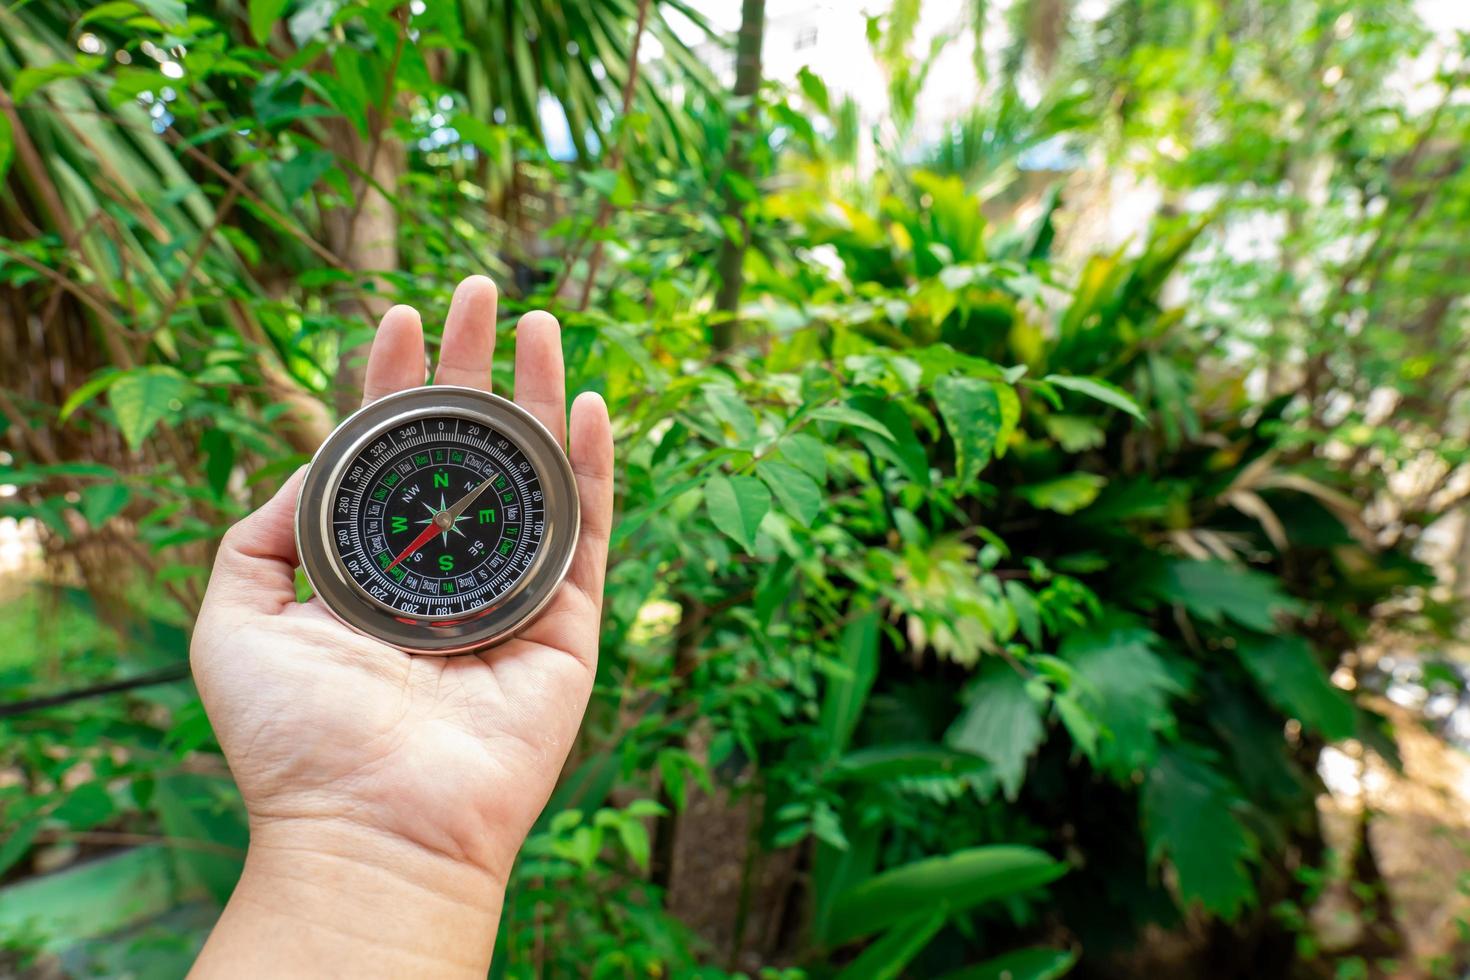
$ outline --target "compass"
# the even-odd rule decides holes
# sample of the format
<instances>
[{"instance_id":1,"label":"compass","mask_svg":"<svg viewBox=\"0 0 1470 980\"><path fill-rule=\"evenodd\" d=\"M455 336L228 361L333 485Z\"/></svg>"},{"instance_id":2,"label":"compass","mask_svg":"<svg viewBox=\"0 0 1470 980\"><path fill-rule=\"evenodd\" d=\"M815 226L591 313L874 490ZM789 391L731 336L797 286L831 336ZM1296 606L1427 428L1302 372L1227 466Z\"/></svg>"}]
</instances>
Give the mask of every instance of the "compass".
<instances>
[{"instance_id":1,"label":"compass","mask_svg":"<svg viewBox=\"0 0 1470 980\"><path fill-rule=\"evenodd\" d=\"M511 401L471 388L431 384L378 399L347 418L331 433L312 459L297 502L296 536L303 569L314 591L336 617L354 629L411 653L445 655L477 650L503 640L525 627L545 607L568 572L581 518L574 477L563 448L539 421Z\"/></svg>"}]
</instances>

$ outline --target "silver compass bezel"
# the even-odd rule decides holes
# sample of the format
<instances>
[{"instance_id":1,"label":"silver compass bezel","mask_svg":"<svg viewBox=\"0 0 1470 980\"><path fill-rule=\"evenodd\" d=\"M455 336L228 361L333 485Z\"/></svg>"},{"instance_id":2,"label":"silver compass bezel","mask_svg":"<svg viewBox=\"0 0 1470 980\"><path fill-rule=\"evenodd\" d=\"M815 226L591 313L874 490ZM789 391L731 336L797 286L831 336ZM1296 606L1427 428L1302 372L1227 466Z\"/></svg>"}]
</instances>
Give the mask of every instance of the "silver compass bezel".
<instances>
[{"instance_id":1,"label":"silver compass bezel","mask_svg":"<svg viewBox=\"0 0 1470 980\"><path fill-rule=\"evenodd\" d=\"M317 597L335 617L358 632L413 654L446 655L473 652L506 640L530 624L553 598L569 571L580 531L580 506L572 467L561 445L535 417L514 402L474 388L430 384L396 393L370 403L343 420L314 454L298 495L295 522L296 541L303 572ZM331 539L331 500L348 464L375 438L395 427L419 418L447 416L472 419L504 435L524 454L536 473L543 493L544 527L540 548L532 565L508 593L470 613L411 617L369 595L349 574Z\"/></svg>"}]
</instances>

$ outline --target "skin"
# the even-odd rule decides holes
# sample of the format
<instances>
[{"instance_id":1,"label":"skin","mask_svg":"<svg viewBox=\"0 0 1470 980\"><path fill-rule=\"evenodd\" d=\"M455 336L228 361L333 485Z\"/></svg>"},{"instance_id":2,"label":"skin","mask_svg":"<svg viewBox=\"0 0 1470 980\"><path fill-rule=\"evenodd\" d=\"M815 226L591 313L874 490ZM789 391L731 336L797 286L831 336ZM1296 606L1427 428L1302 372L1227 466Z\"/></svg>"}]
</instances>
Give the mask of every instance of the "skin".
<instances>
[{"instance_id":1,"label":"skin","mask_svg":"<svg viewBox=\"0 0 1470 980\"><path fill-rule=\"evenodd\" d=\"M606 405L596 394L584 394L571 406L569 450L582 508L581 537L569 576L546 611L517 638L473 656L412 657L340 625L317 600L295 601L294 507L302 472L224 536L193 638L190 658L200 694L248 810L251 839L242 879L195 964L195 977L392 976L486 976L505 886L514 857L553 789L583 715L595 675L606 556L612 511L613 442ZM476 275L458 285L447 316L435 381L490 390L497 298L492 281ZM537 310L518 321L514 398L565 444L568 432L560 329L554 317ZM372 347L365 378L364 403L424 383L424 340L418 312L399 305L385 314Z\"/></svg>"}]
</instances>

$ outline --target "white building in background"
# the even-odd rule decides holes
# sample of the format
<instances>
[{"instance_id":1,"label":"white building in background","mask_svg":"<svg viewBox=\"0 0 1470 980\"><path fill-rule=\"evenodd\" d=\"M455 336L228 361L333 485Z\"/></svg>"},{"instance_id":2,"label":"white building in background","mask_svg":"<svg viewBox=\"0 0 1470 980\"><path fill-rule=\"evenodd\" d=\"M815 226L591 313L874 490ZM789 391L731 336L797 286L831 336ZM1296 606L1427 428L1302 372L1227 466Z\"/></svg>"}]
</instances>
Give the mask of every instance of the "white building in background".
<instances>
[{"instance_id":1,"label":"white building in background","mask_svg":"<svg viewBox=\"0 0 1470 980\"><path fill-rule=\"evenodd\" d=\"M882 125L888 118L887 78L873 54L866 35L867 16L885 14L893 4L886 0L767 0L763 58L763 77L793 86L803 66L822 79L835 100L847 95L857 104L863 126ZM973 65L972 0L927 0L923 5L911 50L925 54L937 37L950 39L936 59L916 106L916 133L922 137L934 135L973 105L981 93ZM705 40L691 23L686 34L680 27L681 18L675 14L668 19L727 84L734 80L733 51ZM693 0L692 6L699 10L717 33L732 35L740 29L741 0Z\"/></svg>"}]
</instances>

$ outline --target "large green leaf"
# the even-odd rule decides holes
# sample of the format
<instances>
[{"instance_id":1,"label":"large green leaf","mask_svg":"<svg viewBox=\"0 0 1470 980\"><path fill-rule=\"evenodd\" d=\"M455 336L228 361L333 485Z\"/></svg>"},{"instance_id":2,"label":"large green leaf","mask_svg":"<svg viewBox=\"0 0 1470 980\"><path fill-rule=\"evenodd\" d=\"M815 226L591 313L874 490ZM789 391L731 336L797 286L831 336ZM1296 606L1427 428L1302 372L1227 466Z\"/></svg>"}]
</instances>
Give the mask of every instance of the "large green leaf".
<instances>
[{"instance_id":1,"label":"large green leaf","mask_svg":"<svg viewBox=\"0 0 1470 980\"><path fill-rule=\"evenodd\" d=\"M1297 718L1306 729L1333 740L1351 737L1356 727L1355 709L1347 696L1331 683L1305 639L1295 636L1272 637L1245 635L1238 637L1236 651L1241 662L1255 680L1266 700L1288 715Z\"/></svg>"},{"instance_id":2,"label":"large green leaf","mask_svg":"<svg viewBox=\"0 0 1470 980\"><path fill-rule=\"evenodd\" d=\"M1101 626L1069 636L1061 648L1061 656L1072 664L1083 683L1078 702L1089 712L1104 734L1095 748L1098 766L1125 782L1154 763L1159 751L1159 736L1172 731L1176 719L1169 705L1171 697L1184 692L1149 646L1157 637L1148 630Z\"/></svg>"},{"instance_id":3,"label":"large green leaf","mask_svg":"<svg viewBox=\"0 0 1470 980\"><path fill-rule=\"evenodd\" d=\"M1023 780L1027 761L1045 736L1041 708L1028 693L1026 679L1006 662L993 658L987 662L967 693L965 708L949 730L944 740L950 747L980 756L994 764L998 779L1008 798L1014 799Z\"/></svg>"},{"instance_id":4,"label":"large green leaf","mask_svg":"<svg viewBox=\"0 0 1470 980\"><path fill-rule=\"evenodd\" d=\"M182 881L175 871L176 855L160 844L125 849L74 864L53 873L29 877L7 885L0 906L0 935L38 937L45 948L58 951L81 939L103 936L161 917L185 902L201 898L201 890Z\"/></svg>"},{"instance_id":5,"label":"large green leaf","mask_svg":"<svg viewBox=\"0 0 1470 980\"><path fill-rule=\"evenodd\" d=\"M1305 606L1284 593L1278 580L1269 575L1219 561L1164 560L1152 565L1139 576L1138 587L1141 592L1182 606L1192 614L1218 626L1226 617L1242 625L1261 632L1276 632L1278 615L1302 613Z\"/></svg>"},{"instance_id":6,"label":"large green leaf","mask_svg":"<svg viewBox=\"0 0 1470 980\"><path fill-rule=\"evenodd\" d=\"M940 980L1056 980L1069 972L1078 960L1076 951L1054 949L1046 947L1033 947L1013 951L982 963L945 974Z\"/></svg>"},{"instance_id":7,"label":"large green leaf","mask_svg":"<svg viewBox=\"0 0 1470 980\"><path fill-rule=\"evenodd\" d=\"M921 913L899 922L866 948L862 953L837 974L838 980L891 980L898 977L911 960L928 944L943 925L947 917L944 911Z\"/></svg>"},{"instance_id":8,"label":"large green leaf","mask_svg":"<svg viewBox=\"0 0 1470 980\"><path fill-rule=\"evenodd\" d=\"M706 504L711 518L716 527L739 544L748 552L753 553L756 535L762 520L771 509L771 493L758 478L741 476L728 477L717 473L707 483L705 489Z\"/></svg>"},{"instance_id":9,"label":"large green leaf","mask_svg":"<svg viewBox=\"0 0 1470 980\"><path fill-rule=\"evenodd\" d=\"M963 483L970 483L989 461L997 445L1003 422L1002 406L996 390L995 382L967 376L948 375L938 379L934 387L935 401L956 447L957 457L957 474Z\"/></svg>"},{"instance_id":10,"label":"large green leaf","mask_svg":"<svg viewBox=\"0 0 1470 980\"><path fill-rule=\"evenodd\" d=\"M819 723L828 757L835 758L845 750L857 725L878 671L879 618L877 612L870 610L849 622L844 628L839 645L840 664L827 683L820 712Z\"/></svg>"},{"instance_id":11,"label":"large green leaf","mask_svg":"<svg viewBox=\"0 0 1470 980\"><path fill-rule=\"evenodd\" d=\"M875 875L843 893L835 902L831 929L833 942L842 942L877 932L920 913L954 913L1049 883L1067 872L1067 865L1034 848L1014 845L994 845L964 849L947 855L925 858Z\"/></svg>"},{"instance_id":12,"label":"large green leaf","mask_svg":"<svg viewBox=\"0 0 1470 980\"><path fill-rule=\"evenodd\" d=\"M193 391L193 386L180 372L168 367L152 366L131 371L117 377L108 388L108 395L118 427L134 451L140 447L158 423L182 408L182 401Z\"/></svg>"},{"instance_id":13,"label":"large green leaf","mask_svg":"<svg viewBox=\"0 0 1470 980\"><path fill-rule=\"evenodd\" d=\"M1184 749L1170 748L1163 751L1144 784L1141 801L1144 831L1152 861L1168 859L1176 871L1179 894L1186 906L1198 902L1206 911L1231 919L1256 898L1249 865L1259 853L1256 837L1244 827L1236 812L1246 804L1233 785L1204 759Z\"/></svg>"}]
</instances>

